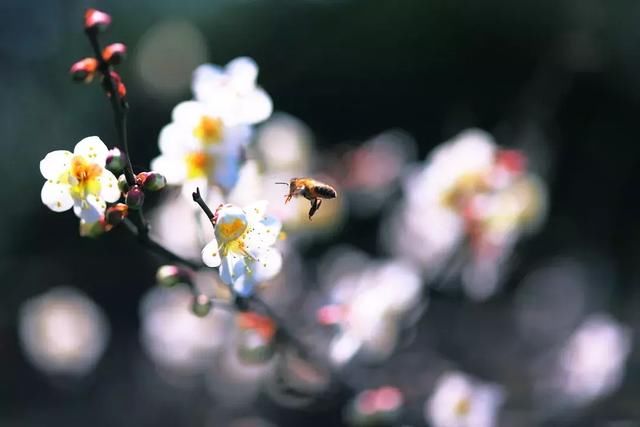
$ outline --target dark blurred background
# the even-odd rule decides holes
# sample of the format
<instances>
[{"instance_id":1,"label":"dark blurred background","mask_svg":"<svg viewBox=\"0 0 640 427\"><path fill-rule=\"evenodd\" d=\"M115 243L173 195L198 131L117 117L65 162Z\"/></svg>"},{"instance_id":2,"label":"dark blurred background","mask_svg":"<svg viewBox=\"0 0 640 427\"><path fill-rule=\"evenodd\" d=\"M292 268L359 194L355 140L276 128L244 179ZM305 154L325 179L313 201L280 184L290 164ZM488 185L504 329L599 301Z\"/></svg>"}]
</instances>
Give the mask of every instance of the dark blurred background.
<instances>
[{"instance_id":1,"label":"dark blurred background","mask_svg":"<svg viewBox=\"0 0 640 427\"><path fill-rule=\"evenodd\" d=\"M53 214L40 203L41 178L37 163L49 150L70 148L86 135L98 135L109 145L116 144L110 108L98 87L71 84L68 66L91 52L82 30L82 15L86 7L97 7L112 14L114 23L104 39L127 43L130 57L119 69L127 85L131 105L130 136L133 164L143 167L158 154L157 137L176 103L191 97L189 85L192 68L203 62L222 64L242 54L254 58L260 67L259 82L274 99L274 109L296 115L312 129L320 150L357 143L389 128L403 128L417 140L420 160L439 143L472 125L490 131L501 145L525 147L543 154L537 167L546 178L550 193L550 215L541 231L518 247L518 261L502 294L483 304L452 298L434 299L420 324L417 340L376 371L389 382L428 352L437 351L472 373L499 381L515 390L503 426L538 425L525 416L529 394L519 390L527 357L509 350L518 338L511 315L513 295L525 274L556 257L567 257L583 264L592 283L589 304L595 309L608 311L638 334L640 300L637 290L640 233L638 116L640 109L640 3L635 1L575 0L550 1L338 0L302 0L120 1L4 0L0 6L0 83L0 165L2 212L0 219L0 275L3 289L0 310L0 426L227 425L234 411L219 411L201 389L178 390L158 379L141 349L138 334L140 296L151 286L160 260L144 251L124 232L111 233L98 240L80 238L73 214ZM111 325L111 338L104 357L90 376L75 383L59 382L37 371L25 358L18 341L18 309L24 300L61 284L83 289L105 312ZM559 425L634 426L640 420L638 375L640 360L634 346L620 390ZM282 409L262 397L246 415L259 415L278 425L340 425L340 401L314 411ZM347 242L375 256L380 250L374 233L361 232L378 226L377 219L352 220L332 242ZM405 425L423 425L422 406L429 390L412 390ZM397 386L412 386L406 372Z\"/></svg>"}]
</instances>

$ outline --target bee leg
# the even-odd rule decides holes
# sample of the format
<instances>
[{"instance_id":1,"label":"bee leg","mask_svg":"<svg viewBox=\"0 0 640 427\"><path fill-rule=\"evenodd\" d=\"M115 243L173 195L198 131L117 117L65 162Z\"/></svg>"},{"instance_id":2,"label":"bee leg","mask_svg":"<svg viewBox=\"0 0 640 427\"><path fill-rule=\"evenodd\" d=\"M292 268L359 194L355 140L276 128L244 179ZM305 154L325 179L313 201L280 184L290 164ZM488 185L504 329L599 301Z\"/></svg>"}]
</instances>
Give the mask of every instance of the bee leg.
<instances>
[{"instance_id":1,"label":"bee leg","mask_svg":"<svg viewBox=\"0 0 640 427\"><path fill-rule=\"evenodd\" d=\"M321 199L316 198L311 201L311 207L309 211L309 220L313 219L312 218L312 217L319 208L321 204Z\"/></svg>"},{"instance_id":2,"label":"bee leg","mask_svg":"<svg viewBox=\"0 0 640 427\"><path fill-rule=\"evenodd\" d=\"M289 194L284 196L285 198L285 204L289 202L291 200L292 196L293 195Z\"/></svg>"}]
</instances>

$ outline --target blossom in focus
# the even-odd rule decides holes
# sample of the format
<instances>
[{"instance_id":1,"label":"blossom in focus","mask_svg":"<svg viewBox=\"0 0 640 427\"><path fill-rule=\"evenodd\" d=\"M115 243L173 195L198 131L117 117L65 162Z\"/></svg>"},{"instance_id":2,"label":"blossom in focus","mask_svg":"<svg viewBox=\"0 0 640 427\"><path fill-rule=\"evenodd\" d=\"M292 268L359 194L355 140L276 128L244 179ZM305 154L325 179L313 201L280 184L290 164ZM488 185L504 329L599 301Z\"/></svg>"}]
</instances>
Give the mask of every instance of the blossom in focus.
<instances>
[{"instance_id":1,"label":"blossom in focus","mask_svg":"<svg viewBox=\"0 0 640 427\"><path fill-rule=\"evenodd\" d=\"M243 209L229 204L220 206L216 212L214 231L215 237L202 249L202 260L209 267L219 267L220 276L223 282L231 286L235 293L242 296L249 296L253 291L256 285L275 276L282 268L282 256L278 250L273 247L277 240L281 229L281 223L274 218L265 216L267 202L262 201L253 204Z\"/></svg>"},{"instance_id":2,"label":"blossom in focus","mask_svg":"<svg viewBox=\"0 0 640 427\"><path fill-rule=\"evenodd\" d=\"M220 110L207 104L195 101L186 101L177 105L172 112L172 122L161 130L159 140L160 156L151 161L151 169L165 176L169 185L182 185L184 194L189 198L197 186L204 192L207 188L216 185L228 190L236 183L242 155L242 149L250 142L251 128L246 125L238 125L230 126L223 118Z\"/></svg>"},{"instance_id":3,"label":"blossom in focus","mask_svg":"<svg viewBox=\"0 0 640 427\"><path fill-rule=\"evenodd\" d=\"M576 403L586 403L614 391L620 384L624 370L625 363L631 350L631 332L628 328L621 325L608 315L602 314L596 314L589 317L581 324L561 350L558 369L558 374L555 378L555 388L560 390L566 396Z\"/></svg>"},{"instance_id":4,"label":"blossom in focus","mask_svg":"<svg viewBox=\"0 0 640 427\"><path fill-rule=\"evenodd\" d=\"M203 102L220 112L222 120L230 125L245 124L254 124L266 120L271 114L273 108L271 98L262 88L256 85L258 70L257 64L249 57L240 57L231 61L224 67L211 64L203 64L194 71L192 85L192 89L196 100Z\"/></svg>"},{"instance_id":5,"label":"blossom in focus","mask_svg":"<svg viewBox=\"0 0 640 427\"><path fill-rule=\"evenodd\" d=\"M97 363L105 350L109 334L109 326L103 312L97 305L81 292L71 288L59 287L26 301L21 307L19 317L19 333L22 346L30 361L38 368L48 373L55 374L83 375L89 373Z\"/></svg>"},{"instance_id":6,"label":"blossom in focus","mask_svg":"<svg viewBox=\"0 0 640 427\"><path fill-rule=\"evenodd\" d=\"M41 192L42 202L53 211L60 212L68 210L73 207L74 213L85 223L93 223L98 221L103 217L107 202L112 203L117 201L121 197L116 177L105 166L109 150L97 136L85 138L76 144L73 153L65 150L59 150L48 153L40 163L40 172L46 180Z\"/></svg>"},{"instance_id":7,"label":"blossom in focus","mask_svg":"<svg viewBox=\"0 0 640 427\"><path fill-rule=\"evenodd\" d=\"M501 388L494 384L483 383L475 380L463 373L454 371L445 373L438 379L433 393L425 404L425 417L430 425L434 427L491 427L497 425L497 413L504 400L504 394Z\"/></svg>"},{"instance_id":8,"label":"blossom in focus","mask_svg":"<svg viewBox=\"0 0 640 427\"><path fill-rule=\"evenodd\" d=\"M403 315L418 306L421 300L422 281L418 272L405 262L393 260L377 263L364 261L363 265L358 268L351 267L346 273L337 275L330 291L331 301L319 309L317 314L320 324L336 326L336 334L331 341L329 351L331 359L335 365L343 365L357 355L361 355L369 359L378 361L387 357L394 350Z\"/></svg>"}]
</instances>

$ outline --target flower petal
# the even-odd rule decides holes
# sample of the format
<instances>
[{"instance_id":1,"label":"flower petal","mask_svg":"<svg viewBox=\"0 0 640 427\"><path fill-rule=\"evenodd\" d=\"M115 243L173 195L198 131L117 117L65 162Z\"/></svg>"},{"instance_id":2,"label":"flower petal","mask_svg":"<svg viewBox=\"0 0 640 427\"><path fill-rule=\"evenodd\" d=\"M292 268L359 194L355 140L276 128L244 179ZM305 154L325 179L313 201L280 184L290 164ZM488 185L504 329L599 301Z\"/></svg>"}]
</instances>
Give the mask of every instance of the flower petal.
<instances>
[{"instance_id":1,"label":"flower petal","mask_svg":"<svg viewBox=\"0 0 640 427\"><path fill-rule=\"evenodd\" d=\"M202 257L204 264L210 267L217 267L221 264L221 259L219 253L217 240L215 238L205 246L202 251Z\"/></svg>"},{"instance_id":2,"label":"flower petal","mask_svg":"<svg viewBox=\"0 0 640 427\"><path fill-rule=\"evenodd\" d=\"M255 90L245 96L241 103L238 107L234 118L229 118L229 123L244 123L253 124L261 122L269 118L273 110L273 104L269 95L263 90L257 87Z\"/></svg>"},{"instance_id":3,"label":"flower petal","mask_svg":"<svg viewBox=\"0 0 640 427\"><path fill-rule=\"evenodd\" d=\"M181 125L191 128L196 126L199 122L202 116L207 114L206 104L196 101L184 101L175 106L172 112L172 120Z\"/></svg>"},{"instance_id":4,"label":"flower petal","mask_svg":"<svg viewBox=\"0 0 640 427\"><path fill-rule=\"evenodd\" d=\"M194 94L194 98L200 101L208 102L208 100L215 97L215 93L219 88L222 80L225 79L225 71L219 66L211 64L203 64L196 68L193 74L192 85L192 90Z\"/></svg>"},{"instance_id":5,"label":"flower petal","mask_svg":"<svg viewBox=\"0 0 640 427\"><path fill-rule=\"evenodd\" d=\"M159 135L159 149L163 155L182 156L190 150L199 148L200 144L193 135L193 129L194 128L173 122L162 128Z\"/></svg>"},{"instance_id":6,"label":"flower petal","mask_svg":"<svg viewBox=\"0 0 640 427\"><path fill-rule=\"evenodd\" d=\"M239 57L229 62L225 68L228 75L233 86L233 89L241 94L246 94L254 89L258 73L258 67L255 61L248 57Z\"/></svg>"},{"instance_id":7,"label":"flower petal","mask_svg":"<svg viewBox=\"0 0 640 427\"><path fill-rule=\"evenodd\" d=\"M45 179L56 180L60 177L60 175L69 169L73 155L71 152L64 150L59 150L48 153L40 162L40 169L41 173Z\"/></svg>"},{"instance_id":8,"label":"flower petal","mask_svg":"<svg viewBox=\"0 0 640 427\"><path fill-rule=\"evenodd\" d=\"M104 214L106 207L105 201L90 194L86 199L75 199L74 212L79 218L87 223L93 223L99 221Z\"/></svg>"},{"instance_id":9,"label":"flower petal","mask_svg":"<svg viewBox=\"0 0 640 427\"><path fill-rule=\"evenodd\" d=\"M249 222L259 222L264 218L268 201L266 200L261 200L250 204L243 209L246 215Z\"/></svg>"},{"instance_id":10,"label":"flower petal","mask_svg":"<svg viewBox=\"0 0 640 427\"><path fill-rule=\"evenodd\" d=\"M105 165L109 150L100 138L96 136L92 136L83 139L76 144L73 154L82 156L88 160L101 166Z\"/></svg>"},{"instance_id":11,"label":"flower petal","mask_svg":"<svg viewBox=\"0 0 640 427\"><path fill-rule=\"evenodd\" d=\"M251 270L251 275L254 281L258 283L268 280L276 276L281 271L283 262L282 255L277 249L272 247L262 250L256 260L251 262L249 266Z\"/></svg>"},{"instance_id":12,"label":"flower petal","mask_svg":"<svg viewBox=\"0 0 640 427\"><path fill-rule=\"evenodd\" d=\"M52 210L56 212L61 212L69 209L74 205L74 201L70 193L70 186L67 184L58 184L47 181L42 188L41 193L41 198L43 203Z\"/></svg>"},{"instance_id":13,"label":"flower petal","mask_svg":"<svg viewBox=\"0 0 640 427\"><path fill-rule=\"evenodd\" d=\"M186 169L186 165L183 158L169 155L160 155L151 161L150 169L164 175L169 185L180 185L186 178L187 173Z\"/></svg>"},{"instance_id":14,"label":"flower petal","mask_svg":"<svg viewBox=\"0 0 640 427\"><path fill-rule=\"evenodd\" d=\"M116 202L120 198L121 194L118 184L117 179L113 173L106 169L103 169L101 176L97 178L100 183L100 197L107 202L111 203Z\"/></svg>"},{"instance_id":15,"label":"flower petal","mask_svg":"<svg viewBox=\"0 0 640 427\"><path fill-rule=\"evenodd\" d=\"M228 285L232 285L234 281L240 275L244 274L245 268L244 258L237 254L230 252L228 255L222 258L219 271L221 280Z\"/></svg>"}]
</instances>

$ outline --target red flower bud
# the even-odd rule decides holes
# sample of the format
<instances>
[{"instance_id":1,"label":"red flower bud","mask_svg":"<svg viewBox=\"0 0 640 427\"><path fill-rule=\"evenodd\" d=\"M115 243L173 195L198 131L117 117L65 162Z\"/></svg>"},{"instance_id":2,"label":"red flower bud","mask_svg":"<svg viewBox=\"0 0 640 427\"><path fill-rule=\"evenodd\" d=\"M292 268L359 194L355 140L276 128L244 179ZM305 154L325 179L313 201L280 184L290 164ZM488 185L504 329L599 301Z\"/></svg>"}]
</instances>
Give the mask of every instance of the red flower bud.
<instances>
[{"instance_id":1,"label":"red flower bud","mask_svg":"<svg viewBox=\"0 0 640 427\"><path fill-rule=\"evenodd\" d=\"M95 75L96 69L97 71L98 61L94 58L85 58L73 64L70 69L70 73L73 80L77 82L90 83Z\"/></svg>"},{"instance_id":2,"label":"red flower bud","mask_svg":"<svg viewBox=\"0 0 640 427\"><path fill-rule=\"evenodd\" d=\"M127 49L125 44L120 43L114 43L105 47L102 52L103 59L108 63L114 65L120 64L126 56Z\"/></svg>"},{"instance_id":3,"label":"red flower bud","mask_svg":"<svg viewBox=\"0 0 640 427\"><path fill-rule=\"evenodd\" d=\"M128 214L128 206L122 203L118 203L115 205L107 208L105 216L106 227L105 227L107 231L111 230L115 226L122 222L126 218Z\"/></svg>"},{"instance_id":4,"label":"red flower bud","mask_svg":"<svg viewBox=\"0 0 640 427\"><path fill-rule=\"evenodd\" d=\"M122 80L120 76L117 72L111 70L110 75L109 73L113 86L117 93L120 98L124 98L126 95L126 88L124 84L123 85ZM111 96L110 92L108 95Z\"/></svg>"},{"instance_id":5,"label":"red flower bud","mask_svg":"<svg viewBox=\"0 0 640 427\"><path fill-rule=\"evenodd\" d=\"M143 206L144 200L144 193L142 189L139 185L133 185L126 194L125 200L127 205L131 209L138 209Z\"/></svg>"},{"instance_id":6,"label":"red flower bud","mask_svg":"<svg viewBox=\"0 0 640 427\"><path fill-rule=\"evenodd\" d=\"M109 150L106 162L106 168L112 172L112 173L117 174L123 170L125 166L126 162L126 157L124 153L118 148L116 147L110 150Z\"/></svg>"},{"instance_id":7,"label":"red flower bud","mask_svg":"<svg viewBox=\"0 0 640 427\"><path fill-rule=\"evenodd\" d=\"M156 172L142 172L137 175L136 179L136 183L142 186L146 190L152 191L156 191L160 190L166 186L166 178L162 175Z\"/></svg>"},{"instance_id":8,"label":"red flower bud","mask_svg":"<svg viewBox=\"0 0 640 427\"><path fill-rule=\"evenodd\" d=\"M84 21L84 25L86 30L90 30L105 31L111 23L112 17L104 12L92 8L85 11Z\"/></svg>"}]
</instances>

